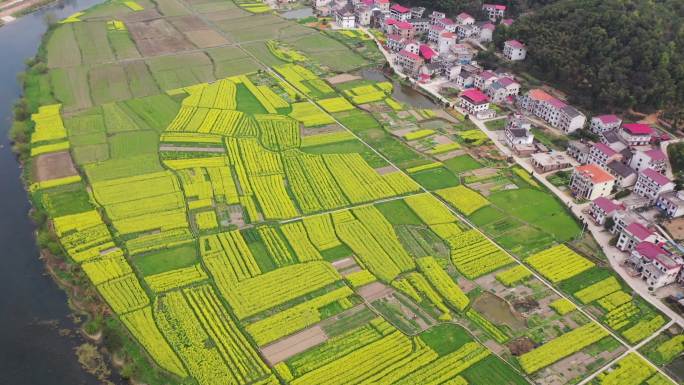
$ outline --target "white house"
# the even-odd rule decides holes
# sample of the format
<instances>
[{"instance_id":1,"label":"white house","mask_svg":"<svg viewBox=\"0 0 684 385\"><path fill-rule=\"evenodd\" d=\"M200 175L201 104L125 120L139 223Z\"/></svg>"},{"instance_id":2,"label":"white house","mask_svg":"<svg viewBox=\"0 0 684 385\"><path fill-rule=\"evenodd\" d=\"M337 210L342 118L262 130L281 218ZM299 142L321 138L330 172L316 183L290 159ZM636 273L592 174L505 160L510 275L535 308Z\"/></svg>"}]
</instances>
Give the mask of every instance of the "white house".
<instances>
[{"instance_id":1,"label":"white house","mask_svg":"<svg viewBox=\"0 0 684 385\"><path fill-rule=\"evenodd\" d=\"M505 5L494 4L490 4L486 3L482 7L483 13L485 13L490 20L494 22L498 19L503 19L507 8Z\"/></svg>"},{"instance_id":2,"label":"white house","mask_svg":"<svg viewBox=\"0 0 684 385\"><path fill-rule=\"evenodd\" d=\"M579 141L570 141L568 144L567 153L573 158L577 160L580 164L584 164L588 163L591 146L583 142Z\"/></svg>"},{"instance_id":3,"label":"white house","mask_svg":"<svg viewBox=\"0 0 684 385\"><path fill-rule=\"evenodd\" d=\"M521 107L547 122L552 126L562 130L567 133L571 133L583 127L586 122L586 116L575 108L539 89L531 89L525 96L517 98L518 103Z\"/></svg>"},{"instance_id":4,"label":"white house","mask_svg":"<svg viewBox=\"0 0 684 385\"><path fill-rule=\"evenodd\" d=\"M524 60L526 56L526 49L525 45L520 42L516 40L509 40L504 43L504 47L503 54L506 59L513 61L517 61Z\"/></svg>"},{"instance_id":5,"label":"white house","mask_svg":"<svg viewBox=\"0 0 684 385\"><path fill-rule=\"evenodd\" d=\"M484 43L492 41L493 37L493 33L495 29L495 25L490 22L484 22L480 27L480 34L479 38L480 42Z\"/></svg>"},{"instance_id":6,"label":"white house","mask_svg":"<svg viewBox=\"0 0 684 385\"><path fill-rule=\"evenodd\" d=\"M621 159L621 155L605 144L601 143L595 143L590 149L588 163L593 163L597 164L603 168L606 168L609 162Z\"/></svg>"},{"instance_id":7,"label":"white house","mask_svg":"<svg viewBox=\"0 0 684 385\"><path fill-rule=\"evenodd\" d=\"M410 20L412 16L411 9L410 9L399 4L395 4L390 7L390 17L401 21L406 21Z\"/></svg>"},{"instance_id":8,"label":"white house","mask_svg":"<svg viewBox=\"0 0 684 385\"><path fill-rule=\"evenodd\" d=\"M516 82L509 77L502 77L494 81L490 86L486 88L485 93L489 96L491 101L495 103L499 103L505 101L509 96L513 96L518 95L520 88L520 84Z\"/></svg>"},{"instance_id":9,"label":"white house","mask_svg":"<svg viewBox=\"0 0 684 385\"><path fill-rule=\"evenodd\" d=\"M622 120L616 115L609 114L607 115L603 115L592 117L590 125L590 130L595 133L599 134L606 131L619 128L622 122Z\"/></svg>"},{"instance_id":10,"label":"white house","mask_svg":"<svg viewBox=\"0 0 684 385\"><path fill-rule=\"evenodd\" d=\"M417 54L406 50L402 50L397 54L395 56L395 64L401 67L404 73L410 76L417 76L420 67L424 64L424 60Z\"/></svg>"},{"instance_id":11,"label":"white house","mask_svg":"<svg viewBox=\"0 0 684 385\"><path fill-rule=\"evenodd\" d=\"M645 198L649 199L650 203L655 203L659 195L663 193L673 191L675 186L673 182L663 175L652 169L646 169L640 172L634 189L634 193Z\"/></svg>"},{"instance_id":12,"label":"white house","mask_svg":"<svg viewBox=\"0 0 684 385\"><path fill-rule=\"evenodd\" d=\"M624 188L632 186L636 183L637 177L637 172L627 165L621 161L617 160L613 160L607 164L606 169L608 172L616 178L616 186L620 188Z\"/></svg>"},{"instance_id":13,"label":"white house","mask_svg":"<svg viewBox=\"0 0 684 385\"><path fill-rule=\"evenodd\" d=\"M599 166L595 164L587 164L575 168L571 177L570 186L573 196L582 199L593 200L601 196L609 196L615 183L615 178Z\"/></svg>"},{"instance_id":14,"label":"white house","mask_svg":"<svg viewBox=\"0 0 684 385\"><path fill-rule=\"evenodd\" d=\"M356 16L353 10L350 6L345 6L335 12L335 22L340 28L345 29L352 29L356 27Z\"/></svg>"},{"instance_id":15,"label":"white house","mask_svg":"<svg viewBox=\"0 0 684 385\"><path fill-rule=\"evenodd\" d=\"M485 111L489 109L489 104L488 97L478 89L467 89L460 94L459 99L459 103L460 107L466 110L470 115L475 115L479 112Z\"/></svg>"},{"instance_id":16,"label":"white house","mask_svg":"<svg viewBox=\"0 0 684 385\"><path fill-rule=\"evenodd\" d=\"M656 207L663 211L667 216L671 218L675 218L680 217L684 215L684 192L681 191L677 192L672 191L670 192L666 192L659 195L656 201Z\"/></svg>"},{"instance_id":17,"label":"white house","mask_svg":"<svg viewBox=\"0 0 684 385\"><path fill-rule=\"evenodd\" d=\"M628 261L633 265L640 274L642 279L651 287L656 289L676 282L684 261L680 254L675 254L666 249L660 244L644 241L636 245L632 251Z\"/></svg>"},{"instance_id":18,"label":"white house","mask_svg":"<svg viewBox=\"0 0 684 385\"><path fill-rule=\"evenodd\" d=\"M521 115L510 115L504 130L505 141L508 147L509 147L519 154L524 155L530 154L534 152L534 145L533 147L534 136L531 131L531 122L526 118Z\"/></svg>"},{"instance_id":19,"label":"white house","mask_svg":"<svg viewBox=\"0 0 684 385\"><path fill-rule=\"evenodd\" d=\"M622 251L632 250L640 243L646 241L656 241L657 237L654 232L642 224L636 221L633 221L622 228L618 233L618 239L616 245L617 248ZM616 220L616 226L619 221Z\"/></svg>"},{"instance_id":20,"label":"white house","mask_svg":"<svg viewBox=\"0 0 684 385\"><path fill-rule=\"evenodd\" d=\"M449 53L450 49L456 42L456 36L453 32L444 31L439 35L437 45L439 54L442 55Z\"/></svg>"},{"instance_id":21,"label":"white house","mask_svg":"<svg viewBox=\"0 0 684 385\"><path fill-rule=\"evenodd\" d=\"M619 132L620 135L627 144L631 146L635 146L646 145L650 143L652 135L655 133L652 127L646 124L634 123L629 124L623 124Z\"/></svg>"},{"instance_id":22,"label":"white house","mask_svg":"<svg viewBox=\"0 0 684 385\"><path fill-rule=\"evenodd\" d=\"M625 209L623 205L620 202L603 197L598 197L591 202L590 209L590 215L595 222L600 225L604 225L607 219L612 217L617 212Z\"/></svg>"},{"instance_id":23,"label":"white house","mask_svg":"<svg viewBox=\"0 0 684 385\"><path fill-rule=\"evenodd\" d=\"M465 12L463 12L456 16L456 23L463 25L471 25L475 23L475 21L474 17L469 14Z\"/></svg>"},{"instance_id":24,"label":"white house","mask_svg":"<svg viewBox=\"0 0 684 385\"><path fill-rule=\"evenodd\" d=\"M630 161L630 166L638 172L642 171L648 168L650 168L660 173L664 173L666 169L666 155L658 148L653 148L645 151L639 150L634 152Z\"/></svg>"}]
</instances>

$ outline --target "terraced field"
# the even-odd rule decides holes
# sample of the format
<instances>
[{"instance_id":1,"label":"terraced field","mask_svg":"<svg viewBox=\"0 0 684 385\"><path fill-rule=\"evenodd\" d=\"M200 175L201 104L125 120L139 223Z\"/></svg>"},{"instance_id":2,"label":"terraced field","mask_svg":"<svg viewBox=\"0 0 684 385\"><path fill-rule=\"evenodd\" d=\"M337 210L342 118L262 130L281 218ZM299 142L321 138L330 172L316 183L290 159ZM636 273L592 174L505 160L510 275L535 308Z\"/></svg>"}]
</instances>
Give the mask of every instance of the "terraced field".
<instances>
[{"instance_id":1,"label":"terraced field","mask_svg":"<svg viewBox=\"0 0 684 385\"><path fill-rule=\"evenodd\" d=\"M355 55L338 64L331 56L351 40L368 41L364 34L351 32L336 37L278 18L261 2L159 0L132 2L111 1L67 20L52 30L45 43L47 72L30 71L28 76L49 81L51 93L42 97L31 118L30 152L26 160L37 169L29 186L34 204L48 216L66 262L79 271L112 312L110 324L123 325L121 354L130 377L149 384L477 384L576 383L605 366L669 322L642 300L629 297L621 280L563 244L569 236L537 228L536 220L513 208L506 212L504 200L468 185L483 180L479 175L460 175L485 166L467 154L444 155L471 147L456 134L437 144L432 139L458 129L429 110L417 110L391 99L392 83L355 80L332 85L326 77L368 64L373 55ZM507 226L474 228L464 215L482 220L476 225L517 220L540 236L530 248L525 237L512 237ZM542 195L561 226L575 220L555 207L549 193L516 178L521 193ZM412 125L407 135L393 135L382 116ZM642 364L627 356L616 364L625 371ZM58 171L44 166L59 157ZM613 384L611 373L596 380ZM496 174L499 181L515 175ZM316 49L330 43L331 51ZM651 368L645 380L656 376Z\"/></svg>"}]
</instances>

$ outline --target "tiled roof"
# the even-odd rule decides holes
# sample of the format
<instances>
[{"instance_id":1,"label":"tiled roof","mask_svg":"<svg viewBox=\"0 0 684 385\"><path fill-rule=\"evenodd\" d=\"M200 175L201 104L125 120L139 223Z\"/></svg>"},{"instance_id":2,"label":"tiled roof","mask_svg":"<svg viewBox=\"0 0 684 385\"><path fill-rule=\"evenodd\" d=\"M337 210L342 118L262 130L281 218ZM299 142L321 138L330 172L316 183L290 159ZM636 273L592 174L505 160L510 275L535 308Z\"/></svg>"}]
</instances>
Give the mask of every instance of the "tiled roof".
<instances>
[{"instance_id":1,"label":"tiled roof","mask_svg":"<svg viewBox=\"0 0 684 385\"><path fill-rule=\"evenodd\" d=\"M461 12L457 17L458 20L465 20L470 18L474 18L471 15L465 12Z\"/></svg>"},{"instance_id":2,"label":"tiled roof","mask_svg":"<svg viewBox=\"0 0 684 385\"><path fill-rule=\"evenodd\" d=\"M555 99L555 98L543 90L541 89L533 89L528 92L528 97L536 101L547 101Z\"/></svg>"},{"instance_id":3,"label":"tiled roof","mask_svg":"<svg viewBox=\"0 0 684 385\"><path fill-rule=\"evenodd\" d=\"M617 204L613 201L605 197L600 197L595 199L592 203L603 210L606 214L610 213L616 210L625 208L620 204Z\"/></svg>"},{"instance_id":4,"label":"tiled roof","mask_svg":"<svg viewBox=\"0 0 684 385\"><path fill-rule=\"evenodd\" d=\"M513 24L514 20L510 18L506 19L504 19L501 21L501 25L502 24L509 26Z\"/></svg>"},{"instance_id":5,"label":"tiled roof","mask_svg":"<svg viewBox=\"0 0 684 385\"><path fill-rule=\"evenodd\" d=\"M409 29L413 28L413 26L410 22L402 21L397 21L395 25L400 29Z\"/></svg>"},{"instance_id":6,"label":"tiled roof","mask_svg":"<svg viewBox=\"0 0 684 385\"><path fill-rule=\"evenodd\" d=\"M632 168L617 160L614 160L607 164L607 168L615 174L616 174L622 177L627 177L636 173Z\"/></svg>"},{"instance_id":7,"label":"tiled roof","mask_svg":"<svg viewBox=\"0 0 684 385\"><path fill-rule=\"evenodd\" d=\"M481 29L487 29L493 31L494 31L496 27L493 23L489 22L487 22L481 26Z\"/></svg>"},{"instance_id":8,"label":"tiled roof","mask_svg":"<svg viewBox=\"0 0 684 385\"><path fill-rule=\"evenodd\" d=\"M446 31L445 31L440 34L441 37L449 39L454 38L456 35L454 33Z\"/></svg>"},{"instance_id":9,"label":"tiled roof","mask_svg":"<svg viewBox=\"0 0 684 385\"><path fill-rule=\"evenodd\" d=\"M428 45L422 44L419 48L420 55L424 57L425 59L430 60L435 56L436 56L436 52L430 47Z\"/></svg>"},{"instance_id":10,"label":"tiled roof","mask_svg":"<svg viewBox=\"0 0 684 385\"><path fill-rule=\"evenodd\" d=\"M525 47L524 44L517 40L509 40L505 42L505 45L508 45L514 48L523 48Z\"/></svg>"},{"instance_id":11,"label":"tiled roof","mask_svg":"<svg viewBox=\"0 0 684 385\"><path fill-rule=\"evenodd\" d=\"M575 171L589 178L594 183L602 183L611 181L616 179L606 171L599 166L595 164L588 164L586 165L575 167Z\"/></svg>"},{"instance_id":12,"label":"tiled roof","mask_svg":"<svg viewBox=\"0 0 684 385\"><path fill-rule=\"evenodd\" d=\"M652 127L646 124L636 123L628 123L630 124L625 124L623 125L623 129L631 134L636 135L650 135L654 133Z\"/></svg>"},{"instance_id":13,"label":"tiled roof","mask_svg":"<svg viewBox=\"0 0 684 385\"><path fill-rule=\"evenodd\" d=\"M651 168L642 171L642 174L646 176L652 180L661 187L671 182L668 178L661 174Z\"/></svg>"},{"instance_id":14,"label":"tiled roof","mask_svg":"<svg viewBox=\"0 0 684 385\"><path fill-rule=\"evenodd\" d=\"M607 115L602 115L595 117L599 120L604 124L611 124L615 123L620 122L620 118L618 116L611 114L605 114Z\"/></svg>"},{"instance_id":15,"label":"tiled roof","mask_svg":"<svg viewBox=\"0 0 684 385\"><path fill-rule=\"evenodd\" d=\"M648 259L652 260L656 260L669 269L676 269L679 265L670 257L670 253L661 246L653 243L652 242L642 241L634 249L642 256Z\"/></svg>"},{"instance_id":16,"label":"tiled roof","mask_svg":"<svg viewBox=\"0 0 684 385\"><path fill-rule=\"evenodd\" d=\"M400 13L406 13L410 12L410 9L398 4L396 4L391 7L391 10L393 10Z\"/></svg>"},{"instance_id":17,"label":"tiled roof","mask_svg":"<svg viewBox=\"0 0 684 385\"><path fill-rule=\"evenodd\" d=\"M644 240L654 233L643 225L637 222L632 222L631 224L627 226L625 230L636 237L641 240Z\"/></svg>"},{"instance_id":18,"label":"tiled roof","mask_svg":"<svg viewBox=\"0 0 684 385\"><path fill-rule=\"evenodd\" d=\"M609 157L614 155L618 153L605 144L600 142L594 144L594 148L596 148L596 149L604 154Z\"/></svg>"},{"instance_id":19,"label":"tiled roof","mask_svg":"<svg viewBox=\"0 0 684 385\"><path fill-rule=\"evenodd\" d=\"M478 89L469 89L463 92L462 92L460 96L467 99L473 103L475 104L479 104L484 103L488 101L488 97Z\"/></svg>"},{"instance_id":20,"label":"tiled roof","mask_svg":"<svg viewBox=\"0 0 684 385\"><path fill-rule=\"evenodd\" d=\"M666 157L664 153L658 148L654 148L652 149L644 152L644 154L651 158L652 160L657 161L661 161L666 159Z\"/></svg>"},{"instance_id":21,"label":"tiled roof","mask_svg":"<svg viewBox=\"0 0 684 385\"><path fill-rule=\"evenodd\" d=\"M483 8L493 8L497 10L505 10L508 8L504 5L496 4L489 4L485 3L484 5L483 3Z\"/></svg>"}]
</instances>

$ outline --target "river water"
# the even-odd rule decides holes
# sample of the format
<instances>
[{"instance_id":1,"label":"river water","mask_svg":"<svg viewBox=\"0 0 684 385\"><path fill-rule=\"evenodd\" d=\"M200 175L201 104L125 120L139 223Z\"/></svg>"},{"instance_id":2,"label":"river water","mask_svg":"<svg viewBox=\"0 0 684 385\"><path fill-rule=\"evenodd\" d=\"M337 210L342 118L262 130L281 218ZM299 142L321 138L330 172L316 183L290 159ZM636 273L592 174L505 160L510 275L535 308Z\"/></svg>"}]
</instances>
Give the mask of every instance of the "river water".
<instances>
[{"instance_id":1,"label":"river water","mask_svg":"<svg viewBox=\"0 0 684 385\"><path fill-rule=\"evenodd\" d=\"M34 227L28 218L29 202L19 178L20 172L8 139L8 131L11 125L11 107L22 91L17 81L17 74L24 70L24 61L35 54L46 29L44 18L46 14L52 13L59 19L96 4L102 0L68 0L64 3L54 5L23 17L0 28L0 125L0 384L25 385L65 385L98 384L97 379L81 370L73 349L83 341L73 333L74 325L68 317L67 297L45 273L43 262L39 259L34 237ZM60 329L72 330L71 336L60 336Z\"/></svg>"},{"instance_id":2,"label":"river water","mask_svg":"<svg viewBox=\"0 0 684 385\"><path fill-rule=\"evenodd\" d=\"M400 102L405 103L415 108L437 108L440 106L418 91L394 79L386 77L382 71L378 69L373 68L371 69L365 69L360 71L360 76L367 80L378 81L390 81L394 85L392 97Z\"/></svg>"}]
</instances>

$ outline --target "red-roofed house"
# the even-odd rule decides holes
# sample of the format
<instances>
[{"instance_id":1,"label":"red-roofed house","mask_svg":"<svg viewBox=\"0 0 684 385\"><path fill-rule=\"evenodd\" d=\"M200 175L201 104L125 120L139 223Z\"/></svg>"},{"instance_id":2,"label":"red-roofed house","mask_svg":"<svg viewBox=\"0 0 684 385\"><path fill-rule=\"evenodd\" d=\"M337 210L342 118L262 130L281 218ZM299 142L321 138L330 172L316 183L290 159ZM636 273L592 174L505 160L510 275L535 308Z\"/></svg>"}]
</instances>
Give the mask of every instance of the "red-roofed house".
<instances>
[{"instance_id":1,"label":"red-roofed house","mask_svg":"<svg viewBox=\"0 0 684 385\"><path fill-rule=\"evenodd\" d=\"M586 164L588 165L579 166L575 168L571 177L570 186L573 196L582 199L593 200L602 196L607 196L611 193L615 180L613 176L596 164Z\"/></svg>"},{"instance_id":2,"label":"red-roofed house","mask_svg":"<svg viewBox=\"0 0 684 385\"><path fill-rule=\"evenodd\" d=\"M593 145L590 150L588 159L588 163L593 163L597 164L603 168L606 168L609 163L615 160L622 160L622 155L611 148L605 144L600 142Z\"/></svg>"},{"instance_id":3,"label":"red-roofed house","mask_svg":"<svg viewBox=\"0 0 684 385\"><path fill-rule=\"evenodd\" d=\"M395 56L395 65L401 66L402 71L406 74L413 77L417 76L420 68L424 64L424 60L418 55L414 53L410 52L406 50L402 50L397 54Z\"/></svg>"},{"instance_id":4,"label":"red-roofed house","mask_svg":"<svg viewBox=\"0 0 684 385\"><path fill-rule=\"evenodd\" d=\"M489 109L489 101L487 96L478 89L469 89L462 92L459 97L459 105L464 109L471 115L477 115L478 112L485 111Z\"/></svg>"},{"instance_id":5,"label":"red-roofed house","mask_svg":"<svg viewBox=\"0 0 684 385\"><path fill-rule=\"evenodd\" d=\"M608 115L602 115L593 117L591 121L590 128L592 132L599 134L606 131L619 128L622 122L622 121L619 117L615 115L610 114Z\"/></svg>"},{"instance_id":6,"label":"red-roofed house","mask_svg":"<svg viewBox=\"0 0 684 385\"><path fill-rule=\"evenodd\" d=\"M406 42L399 34L389 34L386 39L386 43L385 44L390 51L394 52L398 52L404 49Z\"/></svg>"},{"instance_id":7,"label":"red-roofed house","mask_svg":"<svg viewBox=\"0 0 684 385\"><path fill-rule=\"evenodd\" d=\"M675 283L684 263L682 257L667 250L662 245L644 241L636 245L633 250L628 261L632 264L649 286L655 289L674 283Z\"/></svg>"},{"instance_id":8,"label":"red-roofed house","mask_svg":"<svg viewBox=\"0 0 684 385\"><path fill-rule=\"evenodd\" d=\"M673 182L663 175L652 169L648 168L639 173L633 192L649 200L651 204L655 203L659 195L663 193L673 191L675 186Z\"/></svg>"},{"instance_id":9,"label":"red-roofed house","mask_svg":"<svg viewBox=\"0 0 684 385\"><path fill-rule=\"evenodd\" d=\"M619 132L622 138L626 141L628 145L633 146L646 145L650 143L652 136L655 132L652 127L646 124L634 123L627 124L623 124Z\"/></svg>"},{"instance_id":10,"label":"red-roofed house","mask_svg":"<svg viewBox=\"0 0 684 385\"><path fill-rule=\"evenodd\" d=\"M451 48L456 42L456 36L453 32L443 31L439 36L437 43L438 51L441 54L447 54Z\"/></svg>"},{"instance_id":11,"label":"red-roofed house","mask_svg":"<svg viewBox=\"0 0 684 385\"><path fill-rule=\"evenodd\" d=\"M471 25L475 23L475 19L469 14L465 12L463 12L456 16L456 23L463 25Z\"/></svg>"},{"instance_id":12,"label":"red-roofed house","mask_svg":"<svg viewBox=\"0 0 684 385\"><path fill-rule=\"evenodd\" d=\"M432 43L437 43L441 34L446 31L445 30L444 27L434 24L436 25L431 25L428 31L428 41Z\"/></svg>"},{"instance_id":13,"label":"red-roofed house","mask_svg":"<svg viewBox=\"0 0 684 385\"><path fill-rule=\"evenodd\" d=\"M600 225L604 225L607 219L612 217L616 212L626 209L620 202L603 197L598 197L592 201L590 208L591 209L590 214L596 223Z\"/></svg>"},{"instance_id":14,"label":"red-roofed house","mask_svg":"<svg viewBox=\"0 0 684 385\"><path fill-rule=\"evenodd\" d=\"M516 40L509 40L504 43L503 55L509 60L513 61L517 61L524 60L526 56L526 49L525 45L520 42Z\"/></svg>"},{"instance_id":15,"label":"red-roofed house","mask_svg":"<svg viewBox=\"0 0 684 385\"><path fill-rule=\"evenodd\" d=\"M482 7L483 12L488 15L488 17L491 21L495 21L504 17L507 8L505 5L493 4L489 4L485 3Z\"/></svg>"},{"instance_id":16,"label":"red-roofed house","mask_svg":"<svg viewBox=\"0 0 684 385\"><path fill-rule=\"evenodd\" d=\"M480 42L488 42L492 41L493 37L493 33L495 29L496 28L494 24L490 22L486 22L480 26L480 33L479 38Z\"/></svg>"},{"instance_id":17,"label":"red-roofed house","mask_svg":"<svg viewBox=\"0 0 684 385\"><path fill-rule=\"evenodd\" d=\"M425 44L421 44L419 48L419 52L421 57L422 57L428 62L432 60L433 58L437 56L437 53L429 46Z\"/></svg>"},{"instance_id":18,"label":"red-roofed house","mask_svg":"<svg viewBox=\"0 0 684 385\"><path fill-rule=\"evenodd\" d=\"M398 21L392 26L393 33L399 34L402 38L407 39L413 39L415 36L415 30L414 26L410 23L405 21Z\"/></svg>"},{"instance_id":19,"label":"red-roofed house","mask_svg":"<svg viewBox=\"0 0 684 385\"><path fill-rule=\"evenodd\" d=\"M498 79L497 74L490 70L485 70L476 75L475 76L474 84L476 88L478 88L483 91L491 85L495 81Z\"/></svg>"},{"instance_id":20,"label":"red-roofed house","mask_svg":"<svg viewBox=\"0 0 684 385\"><path fill-rule=\"evenodd\" d=\"M656 203L656 207L663 211L667 216L671 218L675 218L680 217L684 215L684 191L674 192L676 191L671 191L659 195Z\"/></svg>"},{"instance_id":21,"label":"red-roofed house","mask_svg":"<svg viewBox=\"0 0 684 385\"><path fill-rule=\"evenodd\" d=\"M666 169L666 155L658 148L654 148L644 151L639 150L634 152L630 161L630 166L638 172L650 168L660 173L664 173Z\"/></svg>"},{"instance_id":22,"label":"red-roofed house","mask_svg":"<svg viewBox=\"0 0 684 385\"><path fill-rule=\"evenodd\" d=\"M551 125L567 133L571 133L583 127L586 121L586 116L575 108L559 100L540 89L532 89L524 96L517 99L519 105L524 109L531 112Z\"/></svg>"},{"instance_id":23,"label":"red-roofed house","mask_svg":"<svg viewBox=\"0 0 684 385\"><path fill-rule=\"evenodd\" d=\"M656 241L657 237L655 236L654 232L639 222L634 221L627 225L620 231L616 245L617 248L622 251L632 250L640 243L644 241Z\"/></svg>"},{"instance_id":24,"label":"red-roofed house","mask_svg":"<svg viewBox=\"0 0 684 385\"><path fill-rule=\"evenodd\" d=\"M503 26L509 27L514 23L514 19L510 18L506 19L503 19L500 24L505 25Z\"/></svg>"},{"instance_id":25,"label":"red-roofed house","mask_svg":"<svg viewBox=\"0 0 684 385\"><path fill-rule=\"evenodd\" d=\"M408 8L398 4L395 4L390 7L390 17L395 18L393 19L404 21L408 21L411 17L411 10Z\"/></svg>"}]
</instances>

